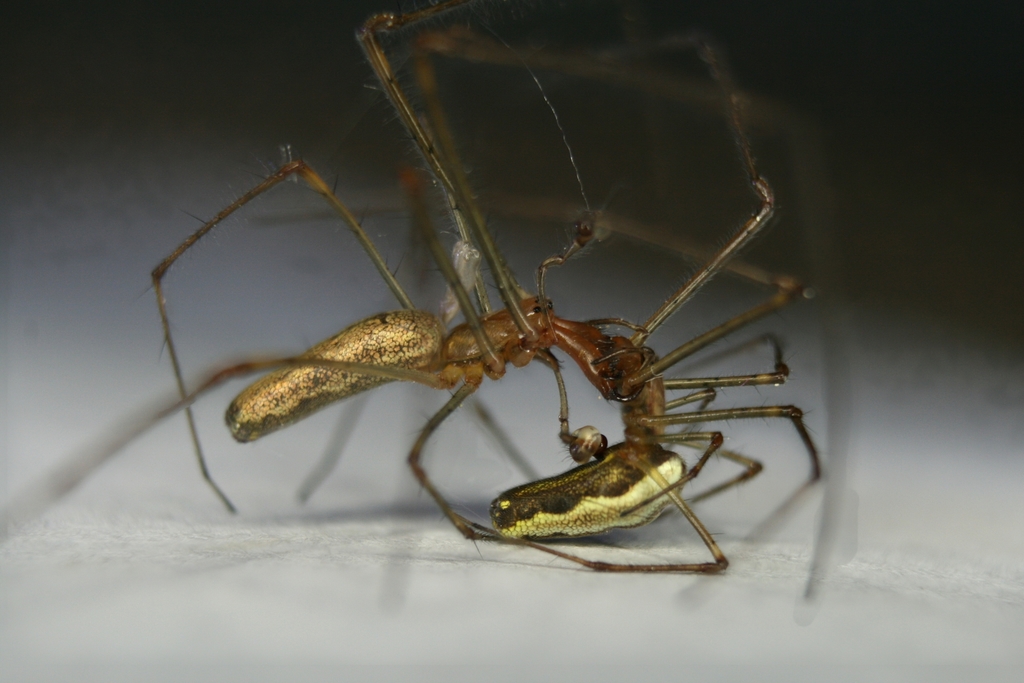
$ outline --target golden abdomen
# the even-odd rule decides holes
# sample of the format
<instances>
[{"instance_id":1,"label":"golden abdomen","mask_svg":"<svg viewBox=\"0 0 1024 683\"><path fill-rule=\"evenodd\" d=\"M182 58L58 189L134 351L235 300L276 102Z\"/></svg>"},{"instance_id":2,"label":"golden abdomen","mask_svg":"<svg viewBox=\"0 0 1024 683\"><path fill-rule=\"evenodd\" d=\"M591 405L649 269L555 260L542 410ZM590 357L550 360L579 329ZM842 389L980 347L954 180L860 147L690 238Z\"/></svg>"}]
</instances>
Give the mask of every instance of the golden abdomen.
<instances>
[{"instance_id":1,"label":"golden abdomen","mask_svg":"<svg viewBox=\"0 0 1024 683\"><path fill-rule=\"evenodd\" d=\"M392 381L390 378L346 372L326 367L309 366L279 370L260 379L241 392L228 407L226 421L235 439L242 442L252 441L266 434L299 421L333 402ZM431 371L437 367L445 331L441 321L430 313L414 310L400 310L376 315L353 324L338 334L312 347L302 357Z\"/></svg>"}]
</instances>

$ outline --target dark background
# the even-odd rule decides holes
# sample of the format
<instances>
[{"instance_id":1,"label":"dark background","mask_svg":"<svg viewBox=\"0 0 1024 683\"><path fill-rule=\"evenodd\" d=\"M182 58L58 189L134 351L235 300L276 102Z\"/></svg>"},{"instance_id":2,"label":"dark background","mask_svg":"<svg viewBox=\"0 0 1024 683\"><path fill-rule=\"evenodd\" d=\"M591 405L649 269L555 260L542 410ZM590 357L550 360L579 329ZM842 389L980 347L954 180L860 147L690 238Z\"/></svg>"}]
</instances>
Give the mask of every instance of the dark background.
<instances>
[{"instance_id":1,"label":"dark background","mask_svg":"<svg viewBox=\"0 0 1024 683\"><path fill-rule=\"evenodd\" d=\"M888 309L899 315L925 315L1000 343L1019 346L1024 339L1024 289L1017 271L1024 247L1019 210L1024 103L1024 14L1014 3L962 3L674 2L642 9L656 27L702 28L727 47L738 81L748 90L786 102L821 125L832 196L828 202L852 302ZM257 154L286 138L309 156L334 154L353 117L352 107L369 75L352 38L352 28L377 7L375 3L105 3L96 7L46 2L5 9L2 18L2 132L7 185L31 194L37 174L60 173L62 161L81 150L103 153L156 140L248 140ZM44 229L3 221L4 241L13 231ZM385 118L383 105L370 106L370 118Z\"/></svg>"}]
</instances>

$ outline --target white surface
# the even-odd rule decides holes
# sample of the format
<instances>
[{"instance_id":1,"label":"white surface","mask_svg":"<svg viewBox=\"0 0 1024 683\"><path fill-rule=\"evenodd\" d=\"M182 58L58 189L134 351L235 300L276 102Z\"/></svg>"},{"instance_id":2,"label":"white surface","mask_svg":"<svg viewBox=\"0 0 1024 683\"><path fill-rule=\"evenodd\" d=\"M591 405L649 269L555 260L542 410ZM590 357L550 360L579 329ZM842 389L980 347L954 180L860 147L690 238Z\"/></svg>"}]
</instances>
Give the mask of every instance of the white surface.
<instances>
[{"instance_id":1,"label":"white surface","mask_svg":"<svg viewBox=\"0 0 1024 683\"><path fill-rule=\"evenodd\" d=\"M873 340L862 336L856 364L854 437L850 485L860 499L853 546L849 527L840 546L857 554L833 571L823 587L823 599L809 626L799 600L806 577L813 503L775 540L748 545L737 540L757 521L756 504L784 493L805 466L786 429L758 428L788 444L789 454L769 463L764 479L698 509L733 562L725 576L602 575L573 569L529 550L465 543L412 488L400 457L413 428L371 437L382 444L380 458L356 444L308 511L287 500L306 469L271 454L221 472L220 478L244 511L230 519L197 480L179 424L164 425L93 477L80 491L0 547L2 596L0 641L6 680L58 679L73 669L78 680L130 679L141 672L222 680L274 677L318 678L326 673L471 681L485 669L498 677L583 675L592 680L614 680L626 663L648 664L664 673L706 670L724 678L747 677L746 669L701 667L777 665L794 675L812 677L824 663L869 666L844 675L872 677L886 672L901 680L955 679L963 670L903 669L896 665L932 663L996 666L971 675L1011 681L1021 665L1024 631L1024 510L1018 484L1024 474L1014 405L959 400L964 389L981 398L1018 381L1012 364L992 373L993 356L960 349L956 371L906 371L905 359L869 356ZM674 556L703 557L704 549L678 518L665 518L646 533L617 535L610 558L638 561ZM474 429L459 415L429 461L442 477L475 479L498 491L511 476L504 464L444 449L451 439L474 442ZM890 325L877 340L902 339L929 353L927 334ZM390 387L369 406L401 408L403 387ZM441 669L352 669L356 664L444 664ZM478 513L486 499L467 481L465 497ZM301 448L291 436L270 450Z\"/></svg>"}]
</instances>

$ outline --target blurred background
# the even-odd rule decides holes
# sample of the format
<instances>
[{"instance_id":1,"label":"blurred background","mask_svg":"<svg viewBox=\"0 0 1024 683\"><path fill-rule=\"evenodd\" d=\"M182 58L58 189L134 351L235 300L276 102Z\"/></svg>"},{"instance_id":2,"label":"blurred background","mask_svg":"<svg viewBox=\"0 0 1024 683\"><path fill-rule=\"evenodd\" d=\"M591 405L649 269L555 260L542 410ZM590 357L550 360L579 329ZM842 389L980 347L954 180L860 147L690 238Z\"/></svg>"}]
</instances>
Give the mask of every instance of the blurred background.
<instances>
[{"instance_id":1,"label":"blurred background","mask_svg":"<svg viewBox=\"0 0 1024 683\"><path fill-rule=\"evenodd\" d=\"M694 267L668 247L680 239L715 248L755 209L730 133L707 95L712 84L693 54L655 46L697 29L722 47L747 107L754 154L779 195L778 218L743 258L813 284L821 293L736 336L738 344L771 329L783 338L794 378L784 388L724 393L723 405L799 404L846 489L834 568L813 622L798 608L820 496L767 542L745 545L741 539L806 476L806 458L788 424L729 424L730 446L767 463L762 477L698 510L734 562L723 578L609 577L553 570L546 558L461 541L414 486L402 460L417 429L445 398L415 387L388 386L371 395L337 472L304 508L292 499L345 408L248 447L235 446L222 428L222 408L239 386L226 387L201 403L196 412L214 475L243 512L229 519L196 475L183 419L164 422L0 549L0 646L14 681L78 671L151 673L155 664L221 677L317 675L320 666L434 663L422 676L476 675L445 666L501 664L514 676L526 660L560 666L629 664L679 667L654 638L704 633L686 666L819 663L1019 665L1024 621L1024 508L1017 488L1024 475L1024 294L1021 221L1024 10L1002 3L624 3L481 3L436 27L468 24L517 48L505 65L436 57L441 92L473 185L512 267L529 289L537 262L566 245L572 219L585 204L561 136L572 145L589 204L625 219L646 241L615 235L551 276L550 293L564 316L645 319ZM117 426L119 418L174 395L148 272L192 231L278 165L285 144L324 174L365 225L417 305L433 311L443 288L406 226L395 170L418 161L351 34L371 12L413 9L410 3L109 3L101 8L42 3L1 10L0 423L4 499ZM362 317L397 306L347 231L304 186L287 183L245 209L178 262L166 281L175 334L188 379L248 356L296 352ZM460 507L482 516L494 494L523 480L462 412L439 433L427 462ZM539 367L512 373L480 395L539 470L548 475L569 466L555 435L557 399L550 373ZM662 352L764 299L765 290L723 276L651 340ZM643 557L704 552L676 518L611 541ZM593 423L613 435L618 416L568 369L573 424ZM717 359L725 343L679 373L750 372L771 366L764 348ZM627 86L578 71L574 59L638 66ZM637 87L639 73L670 73L677 90ZM561 132L522 62L530 62L561 120ZM400 33L387 46L401 67L410 36ZM623 639L617 652L595 646L606 632ZM579 616L592 625L586 644L578 642Z\"/></svg>"}]
</instances>

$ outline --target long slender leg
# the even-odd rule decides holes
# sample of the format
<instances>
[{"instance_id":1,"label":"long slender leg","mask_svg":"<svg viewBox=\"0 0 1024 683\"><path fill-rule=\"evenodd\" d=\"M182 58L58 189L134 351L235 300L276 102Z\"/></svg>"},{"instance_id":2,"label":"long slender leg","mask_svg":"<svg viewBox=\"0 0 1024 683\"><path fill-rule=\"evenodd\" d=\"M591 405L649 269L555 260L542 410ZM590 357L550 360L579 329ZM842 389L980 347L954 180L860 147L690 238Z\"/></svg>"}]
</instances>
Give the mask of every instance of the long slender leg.
<instances>
[{"instance_id":1,"label":"long slender leg","mask_svg":"<svg viewBox=\"0 0 1024 683\"><path fill-rule=\"evenodd\" d=\"M439 147L431 147L422 153L429 157L431 152L437 156L438 166L448 171L444 177L450 178L454 190L446 193L448 204L454 218L462 240L471 245L474 241L481 246L482 253L492 269L498 261L476 237L480 230L479 226L483 224L482 214L477 207L460 162L455 151L454 143L442 113L432 73L423 74L424 68L418 64L416 71L422 90L424 88L424 78L427 78L425 89L434 130L432 131L438 139ZM490 312L490 301L481 272L478 270L475 277L475 289L481 310L485 313ZM501 292L504 285L503 281L497 280ZM448 188L442 179L442 187ZM465 217L464 212L468 213L469 221Z\"/></svg>"},{"instance_id":2,"label":"long slender leg","mask_svg":"<svg viewBox=\"0 0 1024 683\"><path fill-rule=\"evenodd\" d=\"M715 399L717 395L713 388L705 388L680 398L665 403L664 410L668 411L691 403L700 402L701 406L698 410L703 410Z\"/></svg>"},{"instance_id":3,"label":"long slender leg","mask_svg":"<svg viewBox=\"0 0 1024 683\"><path fill-rule=\"evenodd\" d=\"M811 462L811 472L809 483L816 481L821 477L820 463L816 447L803 422L803 412L796 406L789 405L785 406L770 406L731 408L714 410L699 411L687 413L655 416L643 416L634 418L638 424L648 427L662 427L679 424L688 424L739 419L764 418L778 418L789 419L798 433L808 452Z\"/></svg>"},{"instance_id":4,"label":"long slender leg","mask_svg":"<svg viewBox=\"0 0 1024 683\"><path fill-rule=\"evenodd\" d=\"M699 448L698 443L706 444L703 453L696 463L676 482L669 484L658 474L656 469L645 465L639 465L663 488L660 492L623 511L620 516L625 517L663 496L667 496L678 506L679 497L676 492L699 475L712 454L718 452L724 441L723 435L719 432L692 432L680 434L660 434L651 436L647 441L651 443L676 443L694 448Z\"/></svg>"},{"instance_id":5,"label":"long slender leg","mask_svg":"<svg viewBox=\"0 0 1024 683\"><path fill-rule=\"evenodd\" d=\"M349 439L354 431L369 398L369 394L360 394L350 399L343 414L336 425L322 456L315 467L305 478L296 493L297 500L301 503L306 503L311 496L334 470Z\"/></svg>"},{"instance_id":6,"label":"long slender leg","mask_svg":"<svg viewBox=\"0 0 1024 683\"><path fill-rule=\"evenodd\" d=\"M648 416L637 418L639 424L654 427L662 427L674 424L687 424L737 419L760 418L780 418L789 419L793 424L805 446L811 461L811 472L807 480L803 483L779 505L751 535L756 538L765 534L787 516L797 503L821 478L821 468L817 449L804 424L802 411L795 406L765 406L701 411L674 415Z\"/></svg>"},{"instance_id":7,"label":"long slender leg","mask_svg":"<svg viewBox=\"0 0 1024 683\"><path fill-rule=\"evenodd\" d=\"M240 208L285 179L299 175L313 189L326 199L346 223L369 256L390 289L404 308L413 308L412 302L391 273L382 257L354 216L319 176L302 160L287 163L258 185L224 209L190 236L155 268L151 275L166 342L180 396L184 398L188 395L179 359L171 331L162 281L170 267L189 249L221 222ZM191 409L187 407L185 411L189 430L202 476L229 511L235 512L234 506L212 479L207 466Z\"/></svg>"},{"instance_id":8,"label":"long slender leg","mask_svg":"<svg viewBox=\"0 0 1024 683\"><path fill-rule=\"evenodd\" d=\"M532 342L536 337L536 333L518 307L523 291L511 274L487 229L482 215L465 180L453 146L445 142L450 136L432 86L432 70L426 61L419 59L416 69L432 126L442 150L437 148L398 83L397 78L379 39L379 34L392 31L464 4L468 0L450 0L443 3L404 15L383 14L372 17L365 23L358 36L370 64L404 124L426 160L431 171L441 184L447 195L463 239L470 240L470 233L488 261L503 301L521 332ZM486 301L486 294L477 289L482 306ZM469 233L463 230L467 225Z\"/></svg>"},{"instance_id":9,"label":"long slender leg","mask_svg":"<svg viewBox=\"0 0 1024 683\"><path fill-rule=\"evenodd\" d=\"M707 42L695 37L692 42L699 55L707 64L714 79L719 85L727 104L727 117L740 150L751 186L760 201L760 206L735 235L643 324L646 333L634 333L632 341L639 346L681 306L695 294L697 290L719 271L763 228L774 212L774 194L767 181L760 176L742 122L740 96L732 84L730 75L713 49Z\"/></svg>"},{"instance_id":10,"label":"long slender leg","mask_svg":"<svg viewBox=\"0 0 1024 683\"><path fill-rule=\"evenodd\" d=\"M369 62L384 90L413 140L419 148L432 172L442 184L456 215L456 220L462 240L470 241L470 235L461 215L462 208L456 200L458 193L439 152L425 130L400 85L385 51L380 43L379 34L391 32L465 4L472 0L450 0L406 14L381 13L367 20L357 35ZM485 292L480 302L486 311L486 298Z\"/></svg>"},{"instance_id":11,"label":"long slender leg","mask_svg":"<svg viewBox=\"0 0 1024 683\"><path fill-rule=\"evenodd\" d=\"M559 394L560 408L559 412L560 434L559 436L563 443L570 444L572 440L570 433L569 420L569 412L567 394L563 378L560 369L558 361L550 351L543 349L537 352L536 360L545 364L551 369L555 377Z\"/></svg>"},{"instance_id":12,"label":"long slender leg","mask_svg":"<svg viewBox=\"0 0 1024 683\"><path fill-rule=\"evenodd\" d=\"M554 45L545 45L544 49L514 50L490 37L458 25L450 29L427 32L419 38L419 47L434 54L475 63L509 66L525 66L535 71L547 71L635 90L648 95L701 108L716 114L721 111L721 87L696 78L682 77L651 66L651 62L643 58L655 51L693 49L693 38L675 36L653 43L645 42L640 51L619 52L624 58L596 58L591 50L561 49ZM744 120L760 127L792 135L799 132L799 116L783 103L757 94L744 92L739 94L747 105L743 108Z\"/></svg>"},{"instance_id":13,"label":"long slender leg","mask_svg":"<svg viewBox=\"0 0 1024 683\"><path fill-rule=\"evenodd\" d=\"M474 527L472 522L454 511L451 506L435 487L420 462L423 449L428 439L441 423L462 404L464 400L476 391L477 387L470 384L463 384L451 397L447 403L427 422L413 446L408 457L408 463L418 481L428 492L448 518L464 537L471 540L489 537L495 535L493 531L487 530L488 534L482 534Z\"/></svg>"},{"instance_id":14,"label":"long slender leg","mask_svg":"<svg viewBox=\"0 0 1024 683\"><path fill-rule=\"evenodd\" d=\"M717 397L713 387L724 387L783 383L788 376L788 367L783 363L781 346L774 335L768 334L742 345L740 349L755 343L768 343L772 346L775 365L775 372L750 375L668 380L664 380L664 389L700 389L681 398L666 402L664 409L668 411L692 403L701 403L698 411L686 415L714 415L716 411L706 411L707 406ZM697 432L690 431L679 433L659 433L648 438L652 443L673 443L696 448L698 443L710 443L703 455L685 477L667 487L660 493L623 512L624 516L648 504L657 498L677 490L697 477L712 453L718 452L724 457L744 466L744 471L723 483L690 499L691 502L705 499L755 476L763 469L761 463L731 451L719 450L723 439L721 432ZM656 422L648 417L636 418L636 423L646 426L664 426L666 422ZM801 421L797 427L812 449L812 467L815 462L816 454ZM730 349L725 353L734 353L738 349ZM698 419L689 421L694 423L702 421ZM671 415L659 417L676 417Z\"/></svg>"},{"instance_id":15,"label":"long slender leg","mask_svg":"<svg viewBox=\"0 0 1024 683\"><path fill-rule=\"evenodd\" d=\"M509 459L518 466L520 470L530 480L540 479L540 475L529 463L514 444L508 434L504 431L485 407L481 401L477 400L474 404L474 411L482 425L492 436ZM559 436L563 443L570 444L573 440L569 427L567 394L562 376L557 361L549 351L543 350L538 353L536 359L549 367L554 374L557 384L560 402L559 418L560 428Z\"/></svg>"},{"instance_id":16,"label":"long slender leg","mask_svg":"<svg viewBox=\"0 0 1024 683\"><path fill-rule=\"evenodd\" d=\"M712 258L713 252L691 242L684 236L676 234L671 226L651 224L605 210L592 212L595 235L600 242L612 233L622 235L673 251L694 262L703 263ZM488 196L490 202L486 205L489 212L504 216L528 219L534 221L547 221L561 224L578 209L576 205L552 200L513 195L506 195L492 191ZM736 257L722 265L722 270L754 283L776 288L783 287L792 288L800 284L796 279L787 275L773 273ZM630 324L634 331L644 332L644 328L640 325ZM803 296L810 298L814 291L806 289Z\"/></svg>"},{"instance_id":17,"label":"long slender leg","mask_svg":"<svg viewBox=\"0 0 1024 683\"><path fill-rule=\"evenodd\" d=\"M746 347L767 342L772 348L775 367L773 372L748 375L695 378L667 379L662 382L666 390L681 390L703 388L703 392L714 392L713 387L734 387L764 385L780 385L788 379L789 370L782 358L782 346L773 334L765 334L738 347L726 351L719 355L732 354ZM752 478L762 471L763 466L760 462L726 449L719 449L718 454L743 466L744 471L730 479L689 499L691 503L706 499ZM658 436L656 440L661 443L678 443L684 445L691 445L694 438L704 434L699 432L684 432L676 434L665 434ZM666 412L701 398L702 391L698 391L681 398L667 402L665 406ZM698 412L704 411L714 397L714 394L702 404Z\"/></svg>"},{"instance_id":18,"label":"long slender leg","mask_svg":"<svg viewBox=\"0 0 1024 683\"><path fill-rule=\"evenodd\" d=\"M524 65L531 69L549 71L598 81L665 99L717 111L721 109L722 85L714 85L649 68L642 59L596 59L589 53L546 46L544 50L513 51L489 37L457 27L446 31L435 31L420 36L418 46L435 54L471 62L505 65ZM749 93L739 91L729 82L733 98L743 102L742 118L744 122L790 137L794 155L815 156L806 132L811 125L783 103ZM592 214L598 239L610 232L626 235L677 251L702 263L710 260L712 252L693 244L667 226L654 226L603 210ZM487 208L512 215L560 222L577 211L577 207L524 197L508 197ZM733 259L724 265L725 269L762 284L774 285L776 278L762 269ZM693 47L694 39L670 38L655 44L644 43L642 50L649 51ZM492 199L501 196L491 192Z\"/></svg>"},{"instance_id":19,"label":"long slender leg","mask_svg":"<svg viewBox=\"0 0 1024 683\"><path fill-rule=\"evenodd\" d=\"M416 382L437 389L449 388L433 374L403 368L375 366L358 363L299 357L243 362L226 368L207 377L189 394L179 400L167 403L163 407L145 409L110 432L116 436L97 443L66 459L46 476L15 495L0 512L0 542L10 533L13 524L29 521L75 488L87 477L130 443L167 418L188 408L204 395L228 381L260 372L287 367L323 367L355 373L380 376L395 380Z\"/></svg>"},{"instance_id":20,"label":"long slender leg","mask_svg":"<svg viewBox=\"0 0 1024 683\"><path fill-rule=\"evenodd\" d=\"M775 362L774 372L745 375L693 378L679 378L662 380L665 391L698 389L699 390L680 398L666 402L664 409L667 412L677 408L700 400L703 404L697 409L702 412L717 396L714 388L768 385L779 386L787 381L790 369L782 360L781 346L774 335L768 334L752 341L753 343L767 341L773 346ZM726 353L734 353L738 349L730 349Z\"/></svg>"},{"instance_id":21,"label":"long slender leg","mask_svg":"<svg viewBox=\"0 0 1024 683\"><path fill-rule=\"evenodd\" d=\"M724 441L723 435L719 432L694 432L685 435L686 439L683 443L688 446L695 447L694 443L702 441L707 443L705 450L698 460L680 480L670 485L665 484L662 492L650 500L645 501L625 512L624 516L650 502L659 496L668 494L680 488L697 477L711 456L719 451ZM663 435L658 435L653 439L664 443Z\"/></svg>"},{"instance_id":22,"label":"long slender leg","mask_svg":"<svg viewBox=\"0 0 1024 683\"><path fill-rule=\"evenodd\" d=\"M417 172L407 169L401 173L402 184L409 198L413 214L413 222L423 238L456 299L484 357L484 361L492 372L497 376L504 374L504 359L498 355L484 329L480 318L471 304L469 297L448 255L441 244L430 218L424 195L423 180Z\"/></svg>"},{"instance_id":23,"label":"long slender leg","mask_svg":"<svg viewBox=\"0 0 1024 683\"><path fill-rule=\"evenodd\" d=\"M650 379L659 375L672 366L700 350L739 329L787 305L803 291L803 287L795 283L791 286L780 286L779 291L767 301L733 318L685 343L639 371L634 375L624 380L624 393L634 390Z\"/></svg>"},{"instance_id":24,"label":"long slender leg","mask_svg":"<svg viewBox=\"0 0 1024 683\"><path fill-rule=\"evenodd\" d=\"M747 386L770 385L778 386L786 382L789 375L789 368L783 361L781 344L774 334L768 333L708 358L703 359L703 364L710 364L723 357L733 355L747 348L758 344L767 343L772 347L774 362L774 371L767 373L759 373L748 375L726 376L698 378L680 378L664 379L663 383L666 390L687 390L700 388L725 387L742 387Z\"/></svg>"},{"instance_id":25,"label":"long slender leg","mask_svg":"<svg viewBox=\"0 0 1024 683\"><path fill-rule=\"evenodd\" d=\"M722 572L728 567L728 561L702 523L684 502L685 515L711 550L717 561L705 563L680 563L646 564L614 563L591 560L559 550L553 547L525 539L513 538L498 535L493 530L476 523L471 523L472 528L479 534L478 539L513 545L525 546L538 550L596 571L624 573L695 573L710 574Z\"/></svg>"},{"instance_id":26,"label":"long slender leg","mask_svg":"<svg viewBox=\"0 0 1024 683\"><path fill-rule=\"evenodd\" d=\"M744 471L734 477L711 488L694 495L688 499L691 504L711 497L751 479L759 474L763 469L763 465L759 461L752 459L730 450L720 449L716 454L744 466Z\"/></svg>"},{"instance_id":27,"label":"long slender leg","mask_svg":"<svg viewBox=\"0 0 1024 683\"><path fill-rule=\"evenodd\" d=\"M713 453L744 466L744 471L722 483L688 498L689 503L699 502L737 485L754 477L763 470L763 465L759 461L752 459L730 450L717 448ZM698 448L697 444L715 437L722 438L721 432L686 432L677 434L664 434L653 437L652 441L665 444L678 444L694 448ZM695 478L701 471L709 453L705 454L684 478L670 486L669 489L677 489ZM661 493L651 499L643 502L623 513L625 515L651 502L659 496L665 494Z\"/></svg>"},{"instance_id":28,"label":"long slender leg","mask_svg":"<svg viewBox=\"0 0 1024 683\"><path fill-rule=\"evenodd\" d=\"M488 433L510 461L530 480L540 479L540 475L533 467L514 443L507 433L495 419L493 415L479 399L475 399L472 403L473 412L481 427Z\"/></svg>"},{"instance_id":29,"label":"long slender leg","mask_svg":"<svg viewBox=\"0 0 1024 683\"><path fill-rule=\"evenodd\" d=\"M449 170L458 201L467 208L471 219L468 224L474 237L490 267L503 302L510 312L520 331L532 342L536 337L536 332L519 309L518 303L528 295L515 279L493 239L477 203L474 198L456 149L453 136L447 122L438 92L436 75L428 55L418 48L414 53L414 66L418 85L426 107L427 116Z\"/></svg>"}]
</instances>

